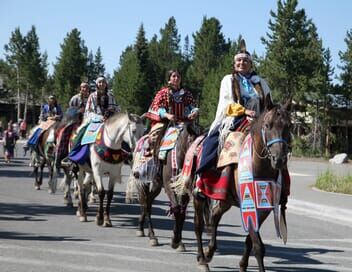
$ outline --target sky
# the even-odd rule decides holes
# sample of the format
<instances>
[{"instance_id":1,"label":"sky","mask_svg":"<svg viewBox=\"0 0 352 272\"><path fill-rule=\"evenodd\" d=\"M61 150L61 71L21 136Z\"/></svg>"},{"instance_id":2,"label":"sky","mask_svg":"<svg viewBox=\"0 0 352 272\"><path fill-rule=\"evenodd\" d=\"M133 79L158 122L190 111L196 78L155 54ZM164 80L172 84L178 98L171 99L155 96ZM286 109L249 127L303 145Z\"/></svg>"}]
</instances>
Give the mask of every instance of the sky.
<instances>
[{"instance_id":1,"label":"sky","mask_svg":"<svg viewBox=\"0 0 352 272\"><path fill-rule=\"evenodd\" d=\"M265 37L268 30L268 23L271 17L270 10L277 12L277 0L253 0L249 1L229 0L181 0L175 1L153 0L112 0L102 1L80 0L31 0L0 0L0 58L5 59L4 45L8 43L12 32L18 27L25 36L33 24L36 28L41 52L48 52L49 72L53 73L53 65L57 60L61 50L60 46L66 36L75 27L81 32L81 36L89 50L95 52L100 46L107 73L112 74L118 67L121 54L127 46L134 44L139 27L142 23L146 32L146 37L149 41L156 33L160 38L159 31L166 23L171 16L175 16L178 32L181 36L181 42L187 35L191 38L193 34L199 30L204 16L208 18L215 17L220 21L225 38L235 40L240 34L246 39L247 49L251 52L255 51L260 56L265 54L265 49L261 41L261 37ZM313 23L317 26L318 32L325 48L330 48L334 67L339 66L339 59L338 52L347 50L345 40L347 31L352 29L351 15L352 5L352 0L325 1L319 0L300 0L297 8L304 8L308 19L312 19ZM335 76L341 71L336 67Z\"/></svg>"}]
</instances>

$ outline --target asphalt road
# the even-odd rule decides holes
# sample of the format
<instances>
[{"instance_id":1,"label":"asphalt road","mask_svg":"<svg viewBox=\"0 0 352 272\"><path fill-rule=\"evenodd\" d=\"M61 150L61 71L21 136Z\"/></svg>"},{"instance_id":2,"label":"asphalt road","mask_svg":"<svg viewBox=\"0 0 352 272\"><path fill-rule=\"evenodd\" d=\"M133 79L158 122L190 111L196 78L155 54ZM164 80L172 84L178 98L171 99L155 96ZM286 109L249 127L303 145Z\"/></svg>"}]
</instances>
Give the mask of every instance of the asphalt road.
<instances>
[{"instance_id":1,"label":"asphalt road","mask_svg":"<svg viewBox=\"0 0 352 272\"><path fill-rule=\"evenodd\" d=\"M125 181L116 187L111 211L113 228L97 227L94 221L96 206L92 205L89 210L87 223L80 223L74 209L63 206L63 194L60 190L54 195L48 195L46 178L41 191L35 191L33 186L34 178L29 177L31 170L28 166L28 158L23 158L19 149L17 156L9 165L0 157L0 272L83 271L124 271L128 272L143 271L197 271L196 258L196 242L193 230L193 210L191 206L188 210L183 236L187 251L183 253L177 253L170 247L171 231L173 224L172 218L166 216L168 202L163 191L156 200L153 209L154 226L160 245L151 248L146 237L135 237L139 208L138 204L124 204ZM276 236L271 215L262 227L261 234L266 247L265 265L268 271L315 272L352 271L352 228L348 218L341 217L337 219L333 216L340 211L352 211L352 197L334 195L318 192L311 189L315 176L328 167L326 163L312 161L292 160L289 165L292 176L292 190L288 214L288 242L286 246ZM242 228L238 208L232 208L223 218L220 225L218 239L218 250L210 265L211 271L238 271L238 263L241 256L245 234ZM256 260L251 256L249 271L257 271ZM345 166L335 171L348 171L351 166ZM322 209L309 212L313 204ZM128 174L128 168L124 168L124 174ZM302 208L306 202L312 205ZM334 209L326 213L328 207Z\"/></svg>"}]
</instances>

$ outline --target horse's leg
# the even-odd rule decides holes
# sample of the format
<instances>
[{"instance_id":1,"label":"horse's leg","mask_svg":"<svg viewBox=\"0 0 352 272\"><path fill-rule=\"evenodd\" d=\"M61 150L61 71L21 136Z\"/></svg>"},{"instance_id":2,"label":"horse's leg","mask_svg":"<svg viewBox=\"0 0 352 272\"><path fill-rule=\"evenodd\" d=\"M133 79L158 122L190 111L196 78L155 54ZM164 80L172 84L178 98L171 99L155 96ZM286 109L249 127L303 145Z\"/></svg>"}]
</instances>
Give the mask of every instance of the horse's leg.
<instances>
[{"instance_id":1,"label":"horse's leg","mask_svg":"<svg viewBox=\"0 0 352 272\"><path fill-rule=\"evenodd\" d=\"M254 255L257 261L259 269L260 272L265 272L264 261L265 251L265 247L263 242L262 241L259 231L258 232L252 231L248 232L252 242L252 243ZM262 224L270 213L271 212L261 212L258 217L259 226ZM244 256L245 258L245 255L241 258L245 261ZM247 266L248 264L248 256L247 258ZM248 246L247 241L246 242L246 246ZM245 270L240 270L243 271L247 271Z\"/></svg>"},{"instance_id":2,"label":"horse's leg","mask_svg":"<svg viewBox=\"0 0 352 272\"><path fill-rule=\"evenodd\" d=\"M209 268L204 256L203 245L202 236L204 229L204 218L203 213L206 208L206 199L199 199L195 197L193 202L195 215L194 216L194 226L197 242L197 260L199 268L204 271L209 271Z\"/></svg>"},{"instance_id":3,"label":"horse's leg","mask_svg":"<svg viewBox=\"0 0 352 272\"><path fill-rule=\"evenodd\" d=\"M103 203L105 195L105 190L103 186L103 181L102 176L98 175L100 174L93 173L95 182L97 187L97 190L99 198L99 203L96 218L96 224L99 225L103 225L104 221L104 212Z\"/></svg>"},{"instance_id":4,"label":"horse's leg","mask_svg":"<svg viewBox=\"0 0 352 272\"><path fill-rule=\"evenodd\" d=\"M253 246L251 238L252 237L248 234L246 237L244 248L244 251L241 259L239 263L240 268L240 272L246 272L247 270L248 264L248 260Z\"/></svg>"},{"instance_id":5,"label":"horse's leg","mask_svg":"<svg viewBox=\"0 0 352 272\"><path fill-rule=\"evenodd\" d=\"M69 168L66 168L65 166L64 171L64 181L63 179L64 185L64 204L69 207L73 207L73 205L71 193L71 187L72 177L71 177Z\"/></svg>"},{"instance_id":6,"label":"horse's leg","mask_svg":"<svg viewBox=\"0 0 352 272\"><path fill-rule=\"evenodd\" d=\"M78 207L77 214L80 218L79 217L80 222L87 222L87 217L86 213L87 209L86 190L84 182L85 176L85 172L80 168L77 181L78 189L78 194L79 202Z\"/></svg>"},{"instance_id":7,"label":"horse's leg","mask_svg":"<svg viewBox=\"0 0 352 272\"><path fill-rule=\"evenodd\" d=\"M182 232L186 215L186 209L189 201L189 197L188 194L183 194L185 195L177 196L180 198L178 208L174 210L175 223L174 228L174 236L172 242L172 247L176 249L179 252L183 252L185 251L185 247L183 243L182 242Z\"/></svg>"},{"instance_id":8,"label":"horse's leg","mask_svg":"<svg viewBox=\"0 0 352 272\"><path fill-rule=\"evenodd\" d=\"M33 171L35 179L35 181L34 186L36 190L40 190L40 185L41 187L39 176L39 167L37 166L33 166Z\"/></svg>"},{"instance_id":9,"label":"horse's leg","mask_svg":"<svg viewBox=\"0 0 352 272\"><path fill-rule=\"evenodd\" d=\"M217 231L218 225L221 219L223 214L231 208L231 204L229 202L225 201L219 201L217 205L213 208L210 219L211 225L211 232L210 230L211 237L209 241L208 246L205 250L204 254L205 258L206 263L210 262L216 250L217 246L217 239L216 241L217 235Z\"/></svg>"},{"instance_id":10,"label":"horse's leg","mask_svg":"<svg viewBox=\"0 0 352 272\"><path fill-rule=\"evenodd\" d=\"M148 191L146 207L146 213L148 225L148 236L150 240L150 245L153 246L157 246L158 244L158 240L155 235L151 218L152 204L155 198L159 195L162 188L162 182L160 178L157 178L153 181L151 191L149 193L149 185L148 187Z\"/></svg>"}]
</instances>

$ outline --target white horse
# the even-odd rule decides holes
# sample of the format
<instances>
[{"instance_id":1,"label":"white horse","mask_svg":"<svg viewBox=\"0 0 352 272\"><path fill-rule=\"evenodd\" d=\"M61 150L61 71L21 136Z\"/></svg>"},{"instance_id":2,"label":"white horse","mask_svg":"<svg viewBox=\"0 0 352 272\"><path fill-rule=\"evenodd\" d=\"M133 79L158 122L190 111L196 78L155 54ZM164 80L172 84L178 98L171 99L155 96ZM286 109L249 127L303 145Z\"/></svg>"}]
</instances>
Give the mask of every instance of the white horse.
<instances>
[{"instance_id":1,"label":"white horse","mask_svg":"<svg viewBox=\"0 0 352 272\"><path fill-rule=\"evenodd\" d=\"M124 113L117 113L112 116L104 123L95 143L90 144L90 165L86 163L80 167L80 173L87 172L83 181L82 177L78 179L79 195L79 204L78 211L81 223L87 221L86 209L87 209L85 189L88 184L94 180L99 198L99 205L96 218L97 225L102 225L106 227L111 227L110 212L110 206L113 196L115 182L121 183L121 168L123 164L131 154L128 154L122 150L122 143L126 142L133 151L137 140L144 134L144 126L141 118L136 115ZM103 184L103 176L107 174L109 178L107 191L105 191ZM107 197L107 201L104 209L103 205L103 201L106 193Z\"/></svg>"}]
</instances>

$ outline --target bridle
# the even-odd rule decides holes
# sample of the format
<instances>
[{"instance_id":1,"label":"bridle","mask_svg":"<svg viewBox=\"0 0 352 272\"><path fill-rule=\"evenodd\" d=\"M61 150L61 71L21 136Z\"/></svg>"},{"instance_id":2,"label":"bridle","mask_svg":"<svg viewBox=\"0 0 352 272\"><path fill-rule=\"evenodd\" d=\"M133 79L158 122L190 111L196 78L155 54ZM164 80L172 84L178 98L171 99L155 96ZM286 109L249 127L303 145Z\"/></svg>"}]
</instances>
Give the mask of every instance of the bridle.
<instances>
[{"instance_id":1,"label":"bridle","mask_svg":"<svg viewBox=\"0 0 352 272\"><path fill-rule=\"evenodd\" d=\"M257 156L261 159L266 159L266 158L270 159L272 158L272 154L270 150L270 147L275 144L278 143L282 143L286 146L290 145L289 144L287 140L283 138L274 138L268 141L265 134L265 128L263 125L261 128L261 138L263 143L263 147L260 153L258 153L255 147L254 140L253 136L253 149ZM264 156L260 155L264 153L267 154Z\"/></svg>"}]
</instances>

